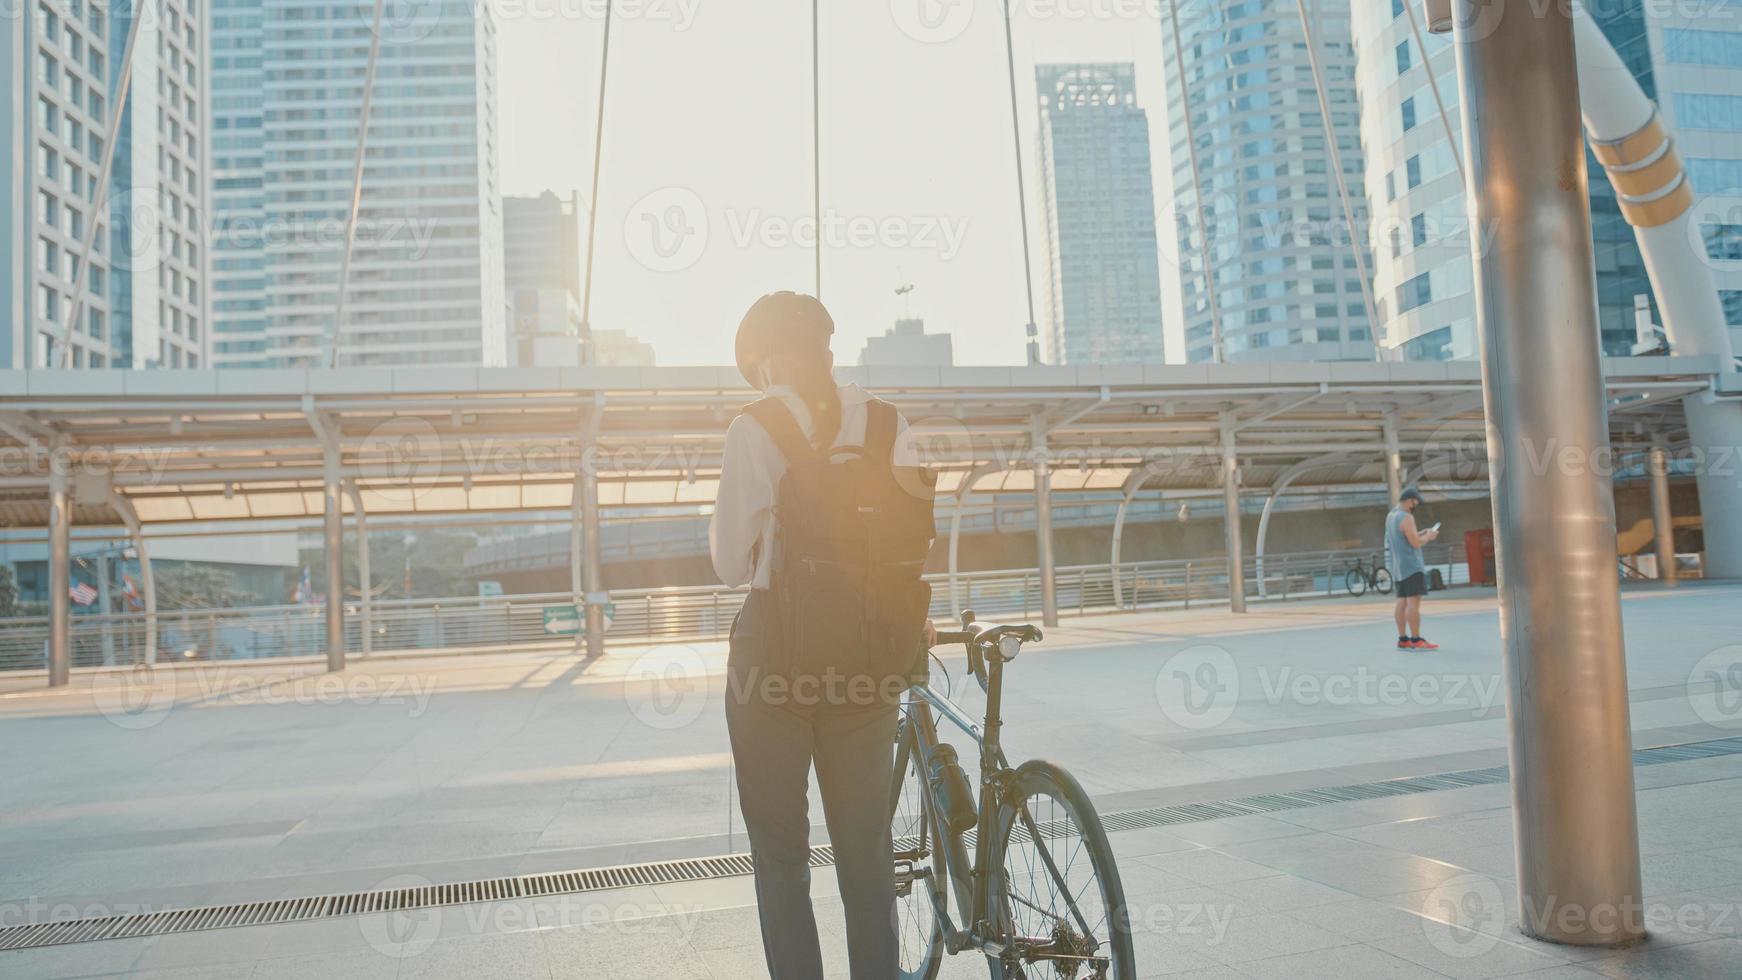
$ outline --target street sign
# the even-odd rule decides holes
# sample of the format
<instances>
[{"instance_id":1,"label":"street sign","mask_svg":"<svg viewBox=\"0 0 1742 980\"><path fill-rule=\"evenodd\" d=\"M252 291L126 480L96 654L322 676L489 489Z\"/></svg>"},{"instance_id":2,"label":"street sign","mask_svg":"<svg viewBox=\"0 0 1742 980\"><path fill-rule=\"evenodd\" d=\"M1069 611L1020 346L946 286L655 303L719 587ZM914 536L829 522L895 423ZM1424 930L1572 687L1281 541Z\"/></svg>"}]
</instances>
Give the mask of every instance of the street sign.
<instances>
[{"instance_id":1,"label":"street sign","mask_svg":"<svg viewBox=\"0 0 1742 980\"><path fill-rule=\"evenodd\" d=\"M576 604L551 604L543 607L543 626L545 633L553 635L574 635L580 632L582 625L582 617Z\"/></svg>"}]
</instances>

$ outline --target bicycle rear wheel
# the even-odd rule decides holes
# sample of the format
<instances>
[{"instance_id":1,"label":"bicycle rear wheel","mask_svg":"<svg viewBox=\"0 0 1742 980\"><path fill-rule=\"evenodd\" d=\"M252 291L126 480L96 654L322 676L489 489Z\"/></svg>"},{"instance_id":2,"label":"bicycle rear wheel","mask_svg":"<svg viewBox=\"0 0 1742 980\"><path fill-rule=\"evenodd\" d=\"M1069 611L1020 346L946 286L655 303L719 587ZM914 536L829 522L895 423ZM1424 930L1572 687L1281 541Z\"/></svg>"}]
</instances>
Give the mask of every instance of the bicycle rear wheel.
<instances>
[{"instance_id":1,"label":"bicycle rear wheel","mask_svg":"<svg viewBox=\"0 0 1742 980\"><path fill-rule=\"evenodd\" d=\"M1350 569L1346 574L1345 579L1346 588L1350 595L1357 597L1363 596L1367 588L1367 579L1364 569L1358 567Z\"/></svg>"},{"instance_id":2,"label":"bicycle rear wheel","mask_svg":"<svg viewBox=\"0 0 1742 980\"><path fill-rule=\"evenodd\" d=\"M1394 584L1392 576L1388 569L1380 565L1375 571L1374 580L1377 591L1382 594L1388 595L1392 593Z\"/></svg>"},{"instance_id":3,"label":"bicycle rear wheel","mask_svg":"<svg viewBox=\"0 0 1742 980\"><path fill-rule=\"evenodd\" d=\"M936 831L937 823L914 730L904 723L898 733L891 801L891 829L897 885L896 914L899 980L932 980L937 975L944 953L942 925L934 903L947 901L947 862Z\"/></svg>"},{"instance_id":4,"label":"bicycle rear wheel","mask_svg":"<svg viewBox=\"0 0 1742 980\"><path fill-rule=\"evenodd\" d=\"M1011 960L990 962L993 980L1136 980L1132 939L1122 885L1106 833L1088 797L1072 775L1047 762L1030 761L1017 769L1012 797L1000 807L995 828L1004 860L992 888L994 909L1014 947Z\"/></svg>"}]
</instances>

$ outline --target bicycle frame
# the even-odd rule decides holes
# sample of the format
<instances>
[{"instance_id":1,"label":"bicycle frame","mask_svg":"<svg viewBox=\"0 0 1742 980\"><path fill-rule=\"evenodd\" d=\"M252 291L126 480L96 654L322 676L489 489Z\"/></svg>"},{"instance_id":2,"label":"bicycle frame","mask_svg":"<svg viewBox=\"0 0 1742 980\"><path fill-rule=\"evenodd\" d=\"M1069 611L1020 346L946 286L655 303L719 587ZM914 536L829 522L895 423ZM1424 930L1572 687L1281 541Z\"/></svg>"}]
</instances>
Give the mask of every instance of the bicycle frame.
<instances>
[{"instance_id":1,"label":"bicycle frame","mask_svg":"<svg viewBox=\"0 0 1742 980\"><path fill-rule=\"evenodd\" d=\"M946 949L951 955L971 946L991 956L1002 956L1008 951L1001 940L1009 924L993 921L991 890L994 870L1002 868L1004 858L994 824L998 808L1013 772L1005 757L1000 743L1002 663L997 657L987 657L987 701L984 724L976 724L967 712L923 681L914 683L903 703L903 726L913 732L920 782L933 813L941 813L942 801L938 800L927 776L939 742L932 711L966 733L979 746L980 772L974 855L970 858L964 835L947 830L940 819L921 833L933 834L952 881L957 907L963 915L963 928L958 928L950 915L948 899L929 876L925 885L931 891L933 907L943 927Z\"/></svg>"}]
</instances>

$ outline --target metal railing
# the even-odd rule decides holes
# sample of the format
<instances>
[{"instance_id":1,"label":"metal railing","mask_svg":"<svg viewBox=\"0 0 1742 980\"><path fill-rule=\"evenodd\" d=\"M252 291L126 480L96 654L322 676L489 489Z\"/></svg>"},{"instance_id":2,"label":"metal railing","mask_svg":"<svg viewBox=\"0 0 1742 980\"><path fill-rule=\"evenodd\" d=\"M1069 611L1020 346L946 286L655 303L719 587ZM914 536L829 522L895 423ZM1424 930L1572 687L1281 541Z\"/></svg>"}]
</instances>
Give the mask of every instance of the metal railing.
<instances>
[{"instance_id":1,"label":"metal railing","mask_svg":"<svg viewBox=\"0 0 1742 980\"><path fill-rule=\"evenodd\" d=\"M371 605L372 651L462 651L573 644L574 636L546 631L547 608L559 614L573 601L569 592L505 596L377 601ZM324 655L324 608L312 604L162 611L158 614L159 661L240 661ZM1116 589L1110 564L1059 567L1055 574L1058 609L1065 616L1224 603L1228 597L1226 559L1213 558L1122 563ZM703 586L613 592L613 618L607 637L613 642L651 642L714 639L726 636L746 594L743 589ZM1261 565L1254 556L1245 562L1246 594L1252 602L1346 595L1345 575L1354 560L1373 561L1374 548L1268 555ZM939 621L953 621L961 609L972 609L983 619L1040 617L1040 577L1034 568L959 573L954 597L947 573L926 576L933 588L931 615ZM143 662L146 624L143 613L74 616L70 632L74 666L122 666ZM48 630L47 617L0 619L0 670L44 669ZM1447 587L1469 582L1461 544L1433 544L1424 549L1429 569L1438 569ZM350 653L361 652L360 620L355 602L347 605L346 640Z\"/></svg>"}]
</instances>

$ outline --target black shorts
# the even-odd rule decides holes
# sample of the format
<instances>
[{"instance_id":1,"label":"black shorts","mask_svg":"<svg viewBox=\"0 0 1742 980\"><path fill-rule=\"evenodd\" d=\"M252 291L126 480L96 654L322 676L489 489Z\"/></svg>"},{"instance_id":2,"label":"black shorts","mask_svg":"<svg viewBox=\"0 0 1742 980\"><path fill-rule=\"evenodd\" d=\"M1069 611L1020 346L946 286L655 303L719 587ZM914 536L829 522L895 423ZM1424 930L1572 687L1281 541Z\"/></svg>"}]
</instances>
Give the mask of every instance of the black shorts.
<instances>
[{"instance_id":1,"label":"black shorts","mask_svg":"<svg viewBox=\"0 0 1742 980\"><path fill-rule=\"evenodd\" d=\"M1395 593L1398 598L1406 598L1424 596L1428 591L1426 572L1417 572L1397 582Z\"/></svg>"}]
</instances>

